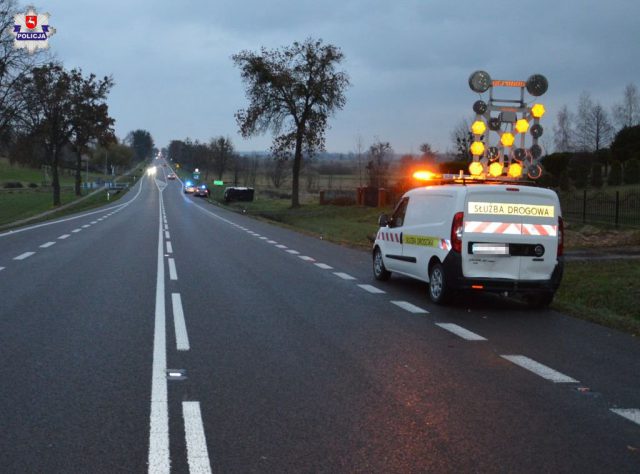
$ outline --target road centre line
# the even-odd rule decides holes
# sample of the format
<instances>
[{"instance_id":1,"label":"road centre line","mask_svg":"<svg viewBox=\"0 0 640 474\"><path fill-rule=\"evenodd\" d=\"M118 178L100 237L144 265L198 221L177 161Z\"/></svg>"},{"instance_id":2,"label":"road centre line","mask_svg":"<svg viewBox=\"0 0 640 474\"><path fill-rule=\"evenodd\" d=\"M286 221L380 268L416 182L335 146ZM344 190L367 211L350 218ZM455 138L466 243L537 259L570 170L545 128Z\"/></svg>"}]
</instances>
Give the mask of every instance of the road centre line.
<instances>
[{"instance_id":1,"label":"road centre line","mask_svg":"<svg viewBox=\"0 0 640 474\"><path fill-rule=\"evenodd\" d=\"M640 425L640 409L609 409L614 413L627 419L639 425Z\"/></svg>"},{"instance_id":2,"label":"road centre line","mask_svg":"<svg viewBox=\"0 0 640 474\"><path fill-rule=\"evenodd\" d=\"M176 347L178 351L186 351L190 349L189 341L186 326L180 293L172 293L172 303L176 343Z\"/></svg>"},{"instance_id":3,"label":"road centre line","mask_svg":"<svg viewBox=\"0 0 640 474\"><path fill-rule=\"evenodd\" d=\"M89 225L83 225L82 228L88 228L91 226Z\"/></svg>"},{"instance_id":4,"label":"road centre line","mask_svg":"<svg viewBox=\"0 0 640 474\"><path fill-rule=\"evenodd\" d=\"M334 272L333 274L337 276L342 279L347 280L356 280L356 278L346 273L340 272Z\"/></svg>"},{"instance_id":5,"label":"road centre line","mask_svg":"<svg viewBox=\"0 0 640 474\"><path fill-rule=\"evenodd\" d=\"M284 245L280 244L275 246L278 248L283 249L287 249L288 247Z\"/></svg>"},{"instance_id":6,"label":"road centre line","mask_svg":"<svg viewBox=\"0 0 640 474\"><path fill-rule=\"evenodd\" d=\"M357 286L366 291L372 294L382 294L386 293L386 292L378 288L371 285L365 284L359 284Z\"/></svg>"},{"instance_id":7,"label":"road centre line","mask_svg":"<svg viewBox=\"0 0 640 474\"><path fill-rule=\"evenodd\" d=\"M173 244L169 241L166 242L167 253L173 253L172 245Z\"/></svg>"},{"instance_id":8,"label":"road centre line","mask_svg":"<svg viewBox=\"0 0 640 474\"><path fill-rule=\"evenodd\" d=\"M273 245L277 244L277 242L272 240L268 240L267 243L271 244L275 244Z\"/></svg>"},{"instance_id":9,"label":"road centre line","mask_svg":"<svg viewBox=\"0 0 640 474\"><path fill-rule=\"evenodd\" d=\"M177 280L177 274L175 265L175 261L172 257L168 259L169 271L170 279L173 280Z\"/></svg>"},{"instance_id":10,"label":"road centre line","mask_svg":"<svg viewBox=\"0 0 640 474\"><path fill-rule=\"evenodd\" d=\"M300 252L297 251L292 249L288 249L290 250L286 250L286 252L294 255L298 255Z\"/></svg>"},{"instance_id":11,"label":"road centre line","mask_svg":"<svg viewBox=\"0 0 640 474\"><path fill-rule=\"evenodd\" d=\"M170 238L170 234L169 231L165 231L165 238L168 239Z\"/></svg>"},{"instance_id":12,"label":"road centre line","mask_svg":"<svg viewBox=\"0 0 640 474\"><path fill-rule=\"evenodd\" d=\"M430 313L426 310L410 303L405 301L391 301L391 303L405 310L414 314L427 314Z\"/></svg>"},{"instance_id":13,"label":"road centre line","mask_svg":"<svg viewBox=\"0 0 640 474\"><path fill-rule=\"evenodd\" d=\"M26 252L24 253L19 255L13 258L13 260L23 260L35 254L35 252Z\"/></svg>"},{"instance_id":14,"label":"road centre line","mask_svg":"<svg viewBox=\"0 0 640 474\"><path fill-rule=\"evenodd\" d=\"M266 240L269 238L267 237L261 236L260 239L262 240Z\"/></svg>"},{"instance_id":15,"label":"road centre line","mask_svg":"<svg viewBox=\"0 0 640 474\"><path fill-rule=\"evenodd\" d=\"M69 235L71 234L64 234L60 236L59 235L58 239L63 240L71 236Z\"/></svg>"},{"instance_id":16,"label":"road centre line","mask_svg":"<svg viewBox=\"0 0 640 474\"><path fill-rule=\"evenodd\" d=\"M82 229L81 228L77 228L77 229L72 230L72 233L77 233L82 231Z\"/></svg>"},{"instance_id":17,"label":"road centre line","mask_svg":"<svg viewBox=\"0 0 640 474\"><path fill-rule=\"evenodd\" d=\"M195 401L183 401L182 404L185 434L187 450L187 458L189 466L189 472L193 474L211 474L210 458L209 458L199 402Z\"/></svg>"},{"instance_id":18,"label":"road centre line","mask_svg":"<svg viewBox=\"0 0 640 474\"><path fill-rule=\"evenodd\" d=\"M486 341L487 339L460 326L455 324L449 323L436 323L436 325L466 340L471 341Z\"/></svg>"},{"instance_id":19,"label":"road centre line","mask_svg":"<svg viewBox=\"0 0 640 474\"><path fill-rule=\"evenodd\" d=\"M525 356L519 355L501 355L501 357L541 377L556 383L579 383L579 381L574 379L551 368L535 361Z\"/></svg>"},{"instance_id":20,"label":"road centre line","mask_svg":"<svg viewBox=\"0 0 640 474\"><path fill-rule=\"evenodd\" d=\"M49 242L48 242L39 246L41 248L47 248L52 246L53 244L54 246L56 242L51 241Z\"/></svg>"},{"instance_id":21,"label":"road centre line","mask_svg":"<svg viewBox=\"0 0 640 474\"><path fill-rule=\"evenodd\" d=\"M315 265L319 268L326 270L330 270L334 268L324 263L315 263Z\"/></svg>"},{"instance_id":22,"label":"road centre line","mask_svg":"<svg viewBox=\"0 0 640 474\"><path fill-rule=\"evenodd\" d=\"M166 371L166 327L164 265L162 229L162 225L159 217L156 295L153 352L151 401L150 412L150 424L148 466L148 473L170 473L169 442L168 402ZM162 211L162 195L160 191L159 211Z\"/></svg>"},{"instance_id":23,"label":"road centre line","mask_svg":"<svg viewBox=\"0 0 640 474\"><path fill-rule=\"evenodd\" d=\"M299 256L300 259L305 261L314 262L315 260L314 258L307 256Z\"/></svg>"},{"instance_id":24,"label":"road centre line","mask_svg":"<svg viewBox=\"0 0 640 474\"><path fill-rule=\"evenodd\" d=\"M92 221L91 224L93 225L97 224L98 221L96 220L97 221Z\"/></svg>"}]
</instances>

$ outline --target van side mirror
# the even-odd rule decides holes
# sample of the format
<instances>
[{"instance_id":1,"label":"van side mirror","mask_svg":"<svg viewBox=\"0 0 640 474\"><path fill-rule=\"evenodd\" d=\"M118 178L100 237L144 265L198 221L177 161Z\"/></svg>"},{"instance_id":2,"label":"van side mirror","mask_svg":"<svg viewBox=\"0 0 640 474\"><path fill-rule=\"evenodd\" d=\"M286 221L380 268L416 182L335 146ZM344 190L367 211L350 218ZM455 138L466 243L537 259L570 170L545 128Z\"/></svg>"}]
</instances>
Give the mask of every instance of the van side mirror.
<instances>
[{"instance_id":1,"label":"van side mirror","mask_svg":"<svg viewBox=\"0 0 640 474\"><path fill-rule=\"evenodd\" d=\"M389 219L387 215L385 214L383 214L379 216L378 221L378 226L380 227L384 227L388 225L389 225Z\"/></svg>"}]
</instances>

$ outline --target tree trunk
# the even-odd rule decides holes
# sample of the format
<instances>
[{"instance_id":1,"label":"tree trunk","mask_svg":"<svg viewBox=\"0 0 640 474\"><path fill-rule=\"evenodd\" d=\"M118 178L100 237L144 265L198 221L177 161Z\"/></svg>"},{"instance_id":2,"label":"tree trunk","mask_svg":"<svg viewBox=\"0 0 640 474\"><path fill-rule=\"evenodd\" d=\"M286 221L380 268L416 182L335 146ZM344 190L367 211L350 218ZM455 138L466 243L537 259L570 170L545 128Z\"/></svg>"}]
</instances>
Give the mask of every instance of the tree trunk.
<instances>
[{"instance_id":1,"label":"tree trunk","mask_svg":"<svg viewBox=\"0 0 640 474\"><path fill-rule=\"evenodd\" d=\"M302 145L303 135L302 131L303 127L301 126L298 130L296 137L295 151L294 156L294 160L292 172L292 201L291 208L296 208L300 207L299 198L299 177L301 165L302 157Z\"/></svg>"},{"instance_id":2,"label":"tree trunk","mask_svg":"<svg viewBox=\"0 0 640 474\"><path fill-rule=\"evenodd\" d=\"M81 181L82 159L82 155L80 151L77 151L76 158L75 182L75 196L81 196Z\"/></svg>"},{"instance_id":3,"label":"tree trunk","mask_svg":"<svg viewBox=\"0 0 640 474\"><path fill-rule=\"evenodd\" d=\"M58 206L61 204L60 191L59 175L58 170L59 154L57 148L52 154L51 158L52 168L52 178L53 200L53 205Z\"/></svg>"}]
</instances>

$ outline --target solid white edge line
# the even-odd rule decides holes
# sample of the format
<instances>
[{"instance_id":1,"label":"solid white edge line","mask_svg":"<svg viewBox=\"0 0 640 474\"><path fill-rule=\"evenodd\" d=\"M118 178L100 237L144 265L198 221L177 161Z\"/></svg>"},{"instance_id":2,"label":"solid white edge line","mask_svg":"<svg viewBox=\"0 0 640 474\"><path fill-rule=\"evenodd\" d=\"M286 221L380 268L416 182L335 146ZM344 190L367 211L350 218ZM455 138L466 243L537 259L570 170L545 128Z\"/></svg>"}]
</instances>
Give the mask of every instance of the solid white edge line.
<instances>
[{"instance_id":1,"label":"solid white edge line","mask_svg":"<svg viewBox=\"0 0 640 474\"><path fill-rule=\"evenodd\" d=\"M24 253L19 255L13 258L13 260L23 260L35 254L35 252L26 252Z\"/></svg>"},{"instance_id":2,"label":"solid white edge line","mask_svg":"<svg viewBox=\"0 0 640 474\"><path fill-rule=\"evenodd\" d=\"M614 413L627 419L628 420L640 425L640 409L630 408L632 409L609 409Z\"/></svg>"},{"instance_id":3,"label":"solid white edge line","mask_svg":"<svg viewBox=\"0 0 640 474\"><path fill-rule=\"evenodd\" d=\"M167 253L173 253L173 250L171 241L167 241L166 243Z\"/></svg>"},{"instance_id":4,"label":"solid white edge line","mask_svg":"<svg viewBox=\"0 0 640 474\"><path fill-rule=\"evenodd\" d=\"M555 383L579 383L579 381L572 378L553 369L525 356L519 355L501 355L501 357L547 380L549 380Z\"/></svg>"},{"instance_id":5,"label":"solid white edge line","mask_svg":"<svg viewBox=\"0 0 640 474\"><path fill-rule=\"evenodd\" d=\"M41 248L47 248L52 246L53 244L54 246L56 242L51 241L49 242L48 242L39 246Z\"/></svg>"},{"instance_id":6,"label":"solid white edge line","mask_svg":"<svg viewBox=\"0 0 640 474\"><path fill-rule=\"evenodd\" d=\"M443 329L448 331L466 340L471 341L486 341L487 339L460 326L452 323L434 323Z\"/></svg>"},{"instance_id":7,"label":"solid white edge line","mask_svg":"<svg viewBox=\"0 0 640 474\"><path fill-rule=\"evenodd\" d=\"M405 301L391 301L391 303L405 310L414 314L427 314L430 313L426 310L410 303Z\"/></svg>"},{"instance_id":8,"label":"solid white edge line","mask_svg":"<svg viewBox=\"0 0 640 474\"><path fill-rule=\"evenodd\" d=\"M2 237L11 235L35 229L68 221L78 219L103 212L106 210L117 208L123 208L129 205L139 196L142 189L142 184L143 180L140 178L139 185L139 189L137 194L132 199L125 203L116 205L115 206L86 213L62 219L47 222L40 224L35 225L8 231L0 234L0 238Z\"/></svg>"},{"instance_id":9,"label":"solid white edge line","mask_svg":"<svg viewBox=\"0 0 640 474\"><path fill-rule=\"evenodd\" d=\"M189 467L190 474L207 474L211 473L211 466L206 441L199 402L195 401L182 401L185 435L187 450L187 456Z\"/></svg>"},{"instance_id":10,"label":"solid white edge line","mask_svg":"<svg viewBox=\"0 0 640 474\"><path fill-rule=\"evenodd\" d=\"M172 293L172 301L174 324L176 339L176 347L178 351L185 351L190 350L190 348L183 308L180 293Z\"/></svg>"},{"instance_id":11,"label":"solid white edge line","mask_svg":"<svg viewBox=\"0 0 640 474\"><path fill-rule=\"evenodd\" d=\"M327 270L330 270L334 268L324 263L315 263L315 265L319 268Z\"/></svg>"},{"instance_id":12,"label":"solid white edge line","mask_svg":"<svg viewBox=\"0 0 640 474\"><path fill-rule=\"evenodd\" d=\"M168 259L169 271L170 279L172 280L176 280L178 279L176 270L175 261L172 257Z\"/></svg>"},{"instance_id":13,"label":"solid white edge line","mask_svg":"<svg viewBox=\"0 0 640 474\"><path fill-rule=\"evenodd\" d=\"M166 370L166 328L165 295L164 264L162 230L162 225L159 221L156 295L153 352L151 400L150 417L150 427L148 465L148 472L153 474L160 473L170 473L169 438L168 405ZM162 195L160 191L160 211L162 208Z\"/></svg>"},{"instance_id":14,"label":"solid white edge line","mask_svg":"<svg viewBox=\"0 0 640 474\"><path fill-rule=\"evenodd\" d=\"M356 280L356 278L346 273L340 272L334 272L334 276L335 275L342 279L347 280Z\"/></svg>"},{"instance_id":15,"label":"solid white edge line","mask_svg":"<svg viewBox=\"0 0 640 474\"><path fill-rule=\"evenodd\" d=\"M372 294L382 294L386 293L386 292L378 288L371 285L365 284L358 284L357 286L366 291Z\"/></svg>"}]
</instances>

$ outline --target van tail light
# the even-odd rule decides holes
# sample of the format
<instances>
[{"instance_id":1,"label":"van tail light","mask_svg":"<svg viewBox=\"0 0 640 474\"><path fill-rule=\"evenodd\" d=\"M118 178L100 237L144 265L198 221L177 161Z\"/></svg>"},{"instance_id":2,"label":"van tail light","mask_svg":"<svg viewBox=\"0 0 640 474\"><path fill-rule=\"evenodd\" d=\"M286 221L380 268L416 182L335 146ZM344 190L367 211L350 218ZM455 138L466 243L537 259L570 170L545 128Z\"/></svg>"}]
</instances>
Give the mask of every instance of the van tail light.
<instances>
[{"instance_id":1,"label":"van tail light","mask_svg":"<svg viewBox=\"0 0 640 474\"><path fill-rule=\"evenodd\" d=\"M564 245L564 225L562 217L558 216L558 241L557 256L561 256L563 255Z\"/></svg>"},{"instance_id":2,"label":"van tail light","mask_svg":"<svg viewBox=\"0 0 640 474\"><path fill-rule=\"evenodd\" d=\"M452 249L457 252L461 253L462 246L463 224L464 212L459 212L454 215L452 223L451 232L451 239Z\"/></svg>"}]
</instances>

